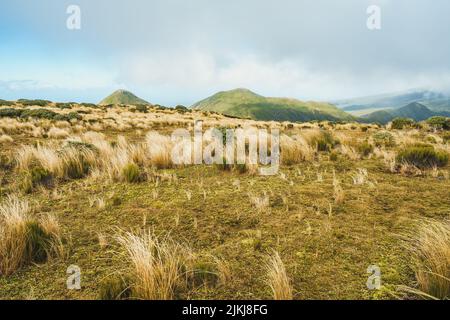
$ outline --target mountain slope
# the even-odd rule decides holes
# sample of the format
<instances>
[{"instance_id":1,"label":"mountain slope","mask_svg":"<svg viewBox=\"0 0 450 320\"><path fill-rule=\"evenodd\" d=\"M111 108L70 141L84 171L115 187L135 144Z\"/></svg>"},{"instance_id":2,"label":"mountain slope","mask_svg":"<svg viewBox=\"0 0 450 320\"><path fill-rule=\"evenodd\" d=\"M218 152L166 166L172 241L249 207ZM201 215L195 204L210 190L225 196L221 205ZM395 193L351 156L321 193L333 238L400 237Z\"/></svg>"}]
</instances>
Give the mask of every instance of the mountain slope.
<instances>
[{"instance_id":1,"label":"mountain slope","mask_svg":"<svg viewBox=\"0 0 450 320\"><path fill-rule=\"evenodd\" d=\"M150 103L138 97L132 93L128 91L124 90L121 89L114 92L99 103L99 105L121 104L127 105L146 104L150 104Z\"/></svg>"},{"instance_id":2,"label":"mountain slope","mask_svg":"<svg viewBox=\"0 0 450 320\"><path fill-rule=\"evenodd\" d=\"M259 95L247 89L234 89L236 90L225 91L217 93L212 96L194 104L191 108L206 111L212 111L232 116L268 121L272 120L279 121L300 121L323 120L353 120L353 117L332 105L328 103L314 102L305 102L294 99L284 98L270 98Z\"/></svg>"},{"instance_id":3,"label":"mountain slope","mask_svg":"<svg viewBox=\"0 0 450 320\"><path fill-rule=\"evenodd\" d=\"M417 89L394 93L373 96L363 97L352 99L340 100L333 103L347 112L357 112L362 113L361 110L378 109L397 109L414 102L418 102L426 106L433 111L450 111L450 99L447 94L439 92L423 89Z\"/></svg>"},{"instance_id":4,"label":"mountain slope","mask_svg":"<svg viewBox=\"0 0 450 320\"><path fill-rule=\"evenodd\" d=\"M377 111L361 117L362 122L378 122L384 124L398 117L406 118L410 118L416 121L422 121L430 118L434 116L450 116L450 112L443 111L439 112L435 112L431 110L421 103L414 102L402 107L397 109L393 109Z\"/></svg>"}]
</instances>

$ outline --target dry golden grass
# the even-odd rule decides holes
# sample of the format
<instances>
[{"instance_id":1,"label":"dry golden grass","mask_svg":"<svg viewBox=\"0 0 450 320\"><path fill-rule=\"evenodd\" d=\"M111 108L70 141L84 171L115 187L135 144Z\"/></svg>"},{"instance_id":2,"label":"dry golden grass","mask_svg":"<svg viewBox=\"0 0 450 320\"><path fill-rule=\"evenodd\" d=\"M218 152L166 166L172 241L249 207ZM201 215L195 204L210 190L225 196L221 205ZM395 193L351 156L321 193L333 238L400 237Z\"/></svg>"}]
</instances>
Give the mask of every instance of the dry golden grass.
<instances>
[{"instance_id":1,"label":"dry golden grass","mask_svg":"<svg viewBox=\"0 0 450 320\"><path fill-rule=\"evenodd\" d=\"M272 255L268 257L268 262L267 260L266 267L267 278L266 280L272 291L274 301L275 300L293 300L293 291L290 280L288 276L284 265L280 257L278 252L274 251Z\"/></svg>"},{"instance_id":2,"label":"dry golden grass","mask_svg":"<svg viewBox=\"0 0 450 320\"><path fill-rule=\"evenodd\" d=\"M148 153L150 164L154 166L159 169L164 168L169 168L173 165L171 156L172 144L170 137L162 135L156 132L149 132L146 136L146 141L148 149L147 151Z\"/></svg>"},{"instance_id":3,"label":"dry golden grass","mask_svg":"<svg viewBox=\"0 0 450 320\"><path fill-rule=\"evenodd\" d=\"M159 238L149 231L140 234L128 233L117 237L118 241L126 252L126 256L133 268L134 281L132 287L134 298L150 300L169 300L174 298L175 292L178 288L183 288L186 284L186 273L191 255L188 249L178 244L168 237L163 238Z\"/></svg>"},{"instance_id":4,"label":"dry golden grass","mask_svg":"<svg viewBox=\"0 0 450 320\"><path fill-rule=\"evenodd\" d=\"M27 201L23 201L14 196L8 196L6 200L0 205L0 275L9 275L11 274L21 267L24 262L24 258L27 245L27 228L26 226L29 219L28 215L30 208Z\"/></svg>"},{"instance_id":5,"label":"dry golden grass","mask_svg":"<svg viewBox=\"0 0 450 320\"><path fill-rule=\"evenodd\" d=\"M67 130L56 127L52 127L47 133L48 137L56 139L65 139L65 138L69 137L69 133Z\"/></svg>"},{"instance_id":6,"label":"dry golden grass","mask_svg":"<svg viewBox=\"0 0 450 320\"><path fill-rule=\"evenodd\" d=\"M287 165L291 165L300 163L304 161L312 161L315 155L315 151L302 136L298 135L294 137L289 137L283 134L280 138L281 159L281 163Z\"/></svg>"},{"instance_id":7,"label":"dry golden grass","mask_svg":"<svg viewBox=\"0 0 450 320\"><path fill-rule=\"evenodd\" d=\"M418 232L413 234L408 237L410 241L409 249L413 257L413 265L419 289L421 291L432 297L440 299L450 299L450 220L445 221L428 221L420 224Z\"/></svg>"},{"instance_id":8,"label":"dry golden grass","mask_svg":"<svg viewBox=\"0 0 450 320\"><path fill-rule=\"evenodd\" d=\"M10 143L14 141L14 139L8 135L3 134L1 135L0 136L0 144L6 143Z\"/></svg>"}]
</instances>

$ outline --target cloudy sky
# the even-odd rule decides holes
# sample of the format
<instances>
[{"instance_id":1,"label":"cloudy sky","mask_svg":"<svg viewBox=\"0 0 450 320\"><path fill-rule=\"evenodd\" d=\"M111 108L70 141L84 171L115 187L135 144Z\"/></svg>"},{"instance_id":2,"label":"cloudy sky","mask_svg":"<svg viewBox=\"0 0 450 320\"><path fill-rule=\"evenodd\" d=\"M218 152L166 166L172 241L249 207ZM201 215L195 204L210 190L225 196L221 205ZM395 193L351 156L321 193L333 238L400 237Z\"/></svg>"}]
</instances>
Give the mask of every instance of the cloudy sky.
<instances>
[{"instance_id":1,"label":"cloudy sky","mask_svg":"<svg viewBox=\"0 0 450 320\"><path fill-rule=\"evenodd\" d=\"M221 90L244 87L267 96L284 96L302 99L329 100L369 95L422 87L445 89L450 88L450 1L445 0L207 0L2 0L0 6L0 99L41 98L62 101L76 101L97 102L114 90L125 87L148 101L167 105L190 104ZM78 5L81 10L81 30L69 30L66 26L68 5ZM381 7L381 30L368 30L366 23L368 16L366 10L371 4Z\"/></svg>"}]
</instances>

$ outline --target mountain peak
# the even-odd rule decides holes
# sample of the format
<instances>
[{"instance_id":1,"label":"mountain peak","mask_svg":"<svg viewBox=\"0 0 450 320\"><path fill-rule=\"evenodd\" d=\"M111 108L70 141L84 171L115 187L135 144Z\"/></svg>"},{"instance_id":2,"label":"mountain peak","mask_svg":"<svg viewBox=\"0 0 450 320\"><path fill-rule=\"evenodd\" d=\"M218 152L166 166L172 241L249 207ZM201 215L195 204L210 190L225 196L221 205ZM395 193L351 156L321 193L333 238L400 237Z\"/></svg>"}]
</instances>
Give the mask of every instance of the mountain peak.
<instances>
[{"instance_id":1,"label":"mountain peak","mask_svg":"<svg viewBox=\"0 0 450 320\"><path fill-rule=\"evenodd\" d=\"M99 105L120 104L132 105L139 104L150 104L150 103L138 97L131 92L124 89L118 89L111 94L100 102Z\"/></svg>"}]
</instances>

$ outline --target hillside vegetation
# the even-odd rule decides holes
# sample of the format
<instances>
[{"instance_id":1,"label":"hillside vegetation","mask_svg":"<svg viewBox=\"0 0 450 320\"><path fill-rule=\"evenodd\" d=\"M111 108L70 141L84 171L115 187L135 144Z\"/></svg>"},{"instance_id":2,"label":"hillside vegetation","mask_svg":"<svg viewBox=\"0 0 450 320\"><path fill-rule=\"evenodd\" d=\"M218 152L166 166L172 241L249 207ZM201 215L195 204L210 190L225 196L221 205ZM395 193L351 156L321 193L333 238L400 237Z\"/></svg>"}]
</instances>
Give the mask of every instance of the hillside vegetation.
<instances>
[{"instance_id":1,"label":"hillside vegetation","mask_svg":"<svg viewBox=\"0 0 450 320\"><path fill-rule=\"evenodd\" d=\"M305 102L294 99L284 98L270 98L259 95L247 89L235 89L235 90L220 92L193 105L191 108L206 111L212 111L236 117L267 121L273 120L276 121L301 121L324 120L335 120L333 121L345 120L349 121L355 118L330 104L321 102Z\"/></svg>"},{"instance_id":2,"label":"hillside vegetation","mask_svg":"<svg viewBox=\"0 0 450 320\"><path fill-rule=\"evenodd\" d=\"M408 118L412 119L416 121L421 121L437 116L450 116L450 112L443 111L437 112L432 111L424 105L417 102L413 102L403 107L396 109L392 109L376 111L367 115L361 117L361 121L371 123L378 123L385 124L391 121L396 118Z\"/></svg>"}]
</instances>

